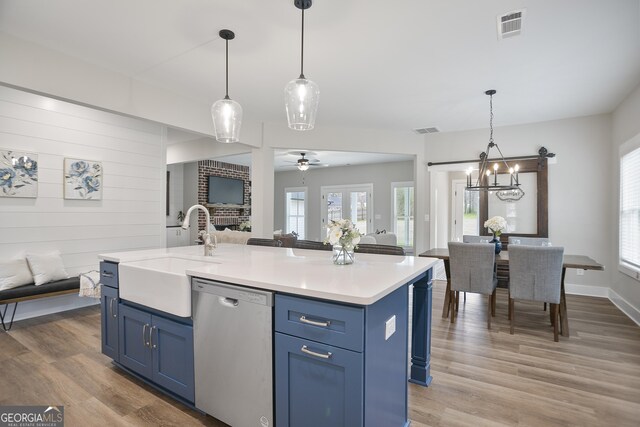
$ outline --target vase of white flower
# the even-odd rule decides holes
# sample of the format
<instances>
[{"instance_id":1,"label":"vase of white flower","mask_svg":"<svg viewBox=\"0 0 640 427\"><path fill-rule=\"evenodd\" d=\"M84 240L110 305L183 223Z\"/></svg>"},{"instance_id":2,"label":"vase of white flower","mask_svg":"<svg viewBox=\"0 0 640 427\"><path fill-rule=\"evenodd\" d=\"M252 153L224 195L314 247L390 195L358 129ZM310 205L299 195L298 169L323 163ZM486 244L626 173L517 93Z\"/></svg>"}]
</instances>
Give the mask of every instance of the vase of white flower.
<instances>
[{"instance_id":1,"label":"vase of white flower","mask_svg":"<svg viewBox=\"0 0 640 427\"><path fill-rule=\"evenodd\" d=\"M333 245L333 263L340 265L352 264L354 261L354 250L360 240L360 234L352 222L348 219L342 219L338 220L332 220L328 226L329 234L323 243Z\"/></svg>"},{"instance_id":2,"label":"vase of white flower","mask_svg":"<svg viewBox=\"0 0 640 427\"><path fill-rule=\"evenodd\" d=\"M500 253L502 248L502 244L499 237L506 228L507 224L506 220L502 217L498 216L494 216L486 221L485 220L484 227L488 228L493 234L493 239L490 241L495 244L495 253L498 254Z\"/></svg>"}]
</instances>

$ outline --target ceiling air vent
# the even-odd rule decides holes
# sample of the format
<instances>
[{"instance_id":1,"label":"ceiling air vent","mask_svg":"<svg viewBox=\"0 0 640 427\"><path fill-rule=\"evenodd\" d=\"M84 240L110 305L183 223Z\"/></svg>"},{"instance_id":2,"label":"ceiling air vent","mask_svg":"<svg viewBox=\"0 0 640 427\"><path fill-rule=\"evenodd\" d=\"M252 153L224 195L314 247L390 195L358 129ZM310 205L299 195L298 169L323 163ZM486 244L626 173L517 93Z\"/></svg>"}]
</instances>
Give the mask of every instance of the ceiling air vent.
<instances>
[{"instance_id":1,"label":"ceiling air vent","mask_svg":"<svg viewBox=\"0 0 640 427\"><path fill-rule=\"evenodd\" d=\"M497 17L497 25L498 35L499 39L502 39L520 35L522 31L522 22L525 10L513 11Z\"/></svg>"},{"instance_id":2,"label":"ceiling air vent","mask_svg":"<svg viewBox=\"0 0 640 427\"><path fill-rule=\"evenodd\" d=\"M422 128L414 129L414 132L418 134L424 134L435 133L440 132L438 128L436 127L430 127L426 128Z\"/></svg>"}]
</instances>

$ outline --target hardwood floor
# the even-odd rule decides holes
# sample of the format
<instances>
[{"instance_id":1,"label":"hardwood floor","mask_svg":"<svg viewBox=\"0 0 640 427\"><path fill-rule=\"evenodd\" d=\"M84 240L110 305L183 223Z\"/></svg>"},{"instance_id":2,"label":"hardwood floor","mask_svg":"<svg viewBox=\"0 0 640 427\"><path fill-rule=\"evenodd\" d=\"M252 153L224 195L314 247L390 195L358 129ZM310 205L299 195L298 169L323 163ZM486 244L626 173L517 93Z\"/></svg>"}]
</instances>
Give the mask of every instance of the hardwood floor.
<instances>
[{"instance_id":1,"label":"hardwood floor","mask_svg":"<svg viewBox=\"0 0 640 427\"><path fill-rule=\"evenodd\" d=\"M409 383L409 414L413 427L434 426L637 426L640 418L640 329L607 299L568 295L568 309L572 336L554 344L548 312L543 312L541 304L516 303L516 335L509 335L506 292L499 290L496 314L490 332L486 326L486 298L468 293L466 305L462 301L455 325L440 317L445 283L437 281L434 285L432 360L433 383L428 389ZM226 425L176 402L116 368L100 352L100 314L97 306L18 322L10 333L0 333L0 405L28 404L65 405L66 426L186 426L195 425L222 426Z\"/></svg>"}]
</instances>

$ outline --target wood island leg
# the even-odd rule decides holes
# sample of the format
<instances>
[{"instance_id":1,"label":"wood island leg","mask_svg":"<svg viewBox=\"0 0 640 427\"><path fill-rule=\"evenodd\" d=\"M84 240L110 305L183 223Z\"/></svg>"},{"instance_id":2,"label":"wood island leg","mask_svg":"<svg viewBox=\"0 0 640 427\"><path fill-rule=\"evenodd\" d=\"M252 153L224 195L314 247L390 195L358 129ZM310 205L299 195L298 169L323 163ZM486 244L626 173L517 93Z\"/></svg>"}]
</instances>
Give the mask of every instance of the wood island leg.
<instances>
[{"instance_id":1,"label":"wood island leg","mask_svg":"<svg viewBox=\"0 0 640 427\"><path fill-rule=\"evenodd\" d=\"M415 383L424 386L429 386L432 380L430 373L431 333L432 311L432 269L429 269L422 278L413 283L413 291L412 325L411 348L411 364L409 382Z\"/></svg>"}]
</instances>

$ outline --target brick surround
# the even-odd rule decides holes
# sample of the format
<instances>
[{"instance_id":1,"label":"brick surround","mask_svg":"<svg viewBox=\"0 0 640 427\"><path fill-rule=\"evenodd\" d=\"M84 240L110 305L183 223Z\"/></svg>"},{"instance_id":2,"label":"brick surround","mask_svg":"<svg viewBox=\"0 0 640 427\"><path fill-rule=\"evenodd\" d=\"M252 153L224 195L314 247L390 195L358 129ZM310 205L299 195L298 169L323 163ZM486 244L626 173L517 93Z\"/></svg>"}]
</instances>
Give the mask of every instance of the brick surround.
<instances>
[{"instance_id":1,"label":"brick surround","mask_svg":"<svg viewBox=\"0 0 640 427\"><path fill-rule=\"evenodd\" d=\"M244 205L251 206L251 190L250 171L248 166L239 165L210 160L198 161L198 203L206 206L208 194L208 177L211 175L228 178L242 179L244 182ZM230 208L210 208L211 218L212 225L229 225L236 226L241 222L250 220L250 209ZM199 212L198 228L203 230L206 224L204 213Z\"/></svg>"}]
</instances>

